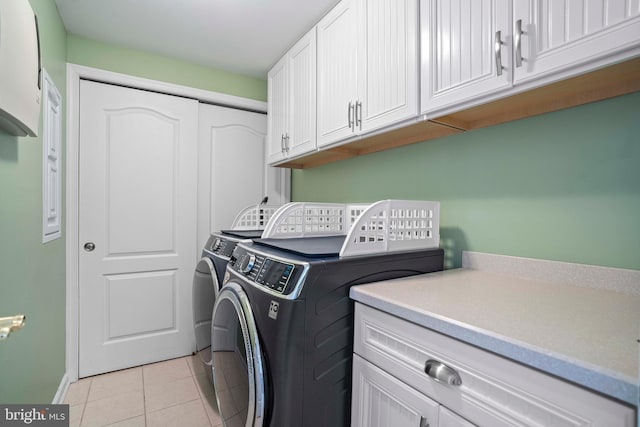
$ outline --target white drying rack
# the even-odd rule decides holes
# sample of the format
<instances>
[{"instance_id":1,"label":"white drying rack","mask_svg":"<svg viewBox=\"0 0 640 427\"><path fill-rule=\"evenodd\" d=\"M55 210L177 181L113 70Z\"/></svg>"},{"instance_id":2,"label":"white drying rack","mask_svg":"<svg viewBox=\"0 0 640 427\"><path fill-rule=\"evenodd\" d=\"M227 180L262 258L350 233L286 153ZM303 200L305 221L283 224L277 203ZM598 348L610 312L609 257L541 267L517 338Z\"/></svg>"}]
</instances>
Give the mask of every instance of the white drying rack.
<instances>
[{"instance_id":1,"label":"white drying rack","mask_svg":"<svg viewBox=\"0 0 640 427\"><path fill-rule=\"evenodd\" d=\"M379 253L386 253L439 247L439 202L410 200L383 200L370 204L345 204L305 202L291 203L282 206L274 213L264 230L261 238L284 238L334 236L346 235L339 257Z\"/></svg>"},{"instance_id":2,"label":"white drying rack","mask_svg":"<svg viewBox=\"0 0 640 427\"><path fill-rule=\"evenodd\" d=\"M281 206L279 205L275 206L258 204L260 205L251 205L241 210L236 216L231 226L231 230L263 230L267 225L270 219Z\"/></svg>"}]
</instances>

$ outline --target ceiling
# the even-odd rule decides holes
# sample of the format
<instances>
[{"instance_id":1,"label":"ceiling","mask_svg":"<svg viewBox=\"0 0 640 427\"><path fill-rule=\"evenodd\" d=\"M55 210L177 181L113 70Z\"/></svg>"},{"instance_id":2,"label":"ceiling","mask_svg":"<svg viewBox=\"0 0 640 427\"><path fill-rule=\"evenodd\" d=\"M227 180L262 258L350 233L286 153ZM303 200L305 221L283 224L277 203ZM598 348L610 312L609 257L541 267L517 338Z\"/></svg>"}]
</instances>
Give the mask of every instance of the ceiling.
<instances>
[{"instance_id":1,"label":"ceiling","mask_svg":"<svg viewBox=\"0 0 640 427\"><path fill-rule=\"evenodd\" d=\"M79 36L111 44L163 55L205 66L245 75L264 78L273 64L339 0L55 0L67 32Z\"/></svg>"}]
</instances>

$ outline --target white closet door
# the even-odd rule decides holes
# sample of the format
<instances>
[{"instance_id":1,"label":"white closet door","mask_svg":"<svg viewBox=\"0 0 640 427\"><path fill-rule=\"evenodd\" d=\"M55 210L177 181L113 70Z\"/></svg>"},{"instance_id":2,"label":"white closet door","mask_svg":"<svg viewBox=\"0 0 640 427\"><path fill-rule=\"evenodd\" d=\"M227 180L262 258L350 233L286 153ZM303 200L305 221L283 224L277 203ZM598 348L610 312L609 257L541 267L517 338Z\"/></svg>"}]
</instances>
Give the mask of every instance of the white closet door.
<instances>
[{"instance_id":1,"label":"white closet door","mask_svg":"<svg viewBox=\"0 0 640 427\"><path fill-rule=\"evenodd\" d=\"M198 233L198 249L203 248L210 233L229 228L237 213L243 208L260 203L266 195L269 199L269 204L281 204L289 200L288 177L289 169L266 167L265 140L267 129L267 117L263 114L200 103L199 124Z\"/></svg>"},{"instance_id":2,"label":"white closet door","mask_svg":"<svg viewBox=\"0 0 640 427\"><path fill-rule=\"evenodd\" d=\"M189 354L195 347L191 311L191 281L196 260L197 109L199 103L189 99L82 80L80 89L79 250L79 376L82 377Z\"/></svg>"}]
</instances>

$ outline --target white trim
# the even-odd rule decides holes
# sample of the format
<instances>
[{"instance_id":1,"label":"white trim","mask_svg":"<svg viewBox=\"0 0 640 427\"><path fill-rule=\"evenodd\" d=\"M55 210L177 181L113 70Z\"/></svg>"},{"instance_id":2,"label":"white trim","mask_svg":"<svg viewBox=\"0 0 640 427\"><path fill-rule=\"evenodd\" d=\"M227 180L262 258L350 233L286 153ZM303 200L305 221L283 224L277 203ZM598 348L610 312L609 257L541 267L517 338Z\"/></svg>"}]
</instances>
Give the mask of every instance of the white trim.
<instances>
[{"instance_id":1,"label":"white trim","mask_svg":"<svg viewBox=\"0 0 640 427\"><path fill-rule=\"evenodd\" d=\"M66 317L66 370L69 383L78 380L78 289L79 283L78 274L79 262L78 257L79 243L78 216L79 202L78 193L79 187L78 183L79 125L79 109L80 79L86 79L196 99L203 102L264 113L267 111L267 103L240 97L136 77L68 63L67 68L67 134L66 157L66 267L67 274Z\"/></svg>"},{"instance_id":2,"label":"white trim","mask_svg":"<svg viewBox=\"0 0 640 427\"><path fill-rule=\"evenodd\" d=\"M127 75L69 63L67 66L68 73L71 70L81 78L157 92L190 98L206 103L247 110L263 113L267 113L267 103L242 97L204 90Z\"/></svg>"},{"instance_id":3,"label":"white trim","mask_svg":"<svg viewBox=\"0 0 640 427\"><path fill-rule=\"evenodd\" d=\"M61 210L62 206L61 179L62 154L61 150L62 140L62 114L63 108L61 95L57 87L45 69L42 67L42 75L43 87L41 99L42 103L42 142L43 150L42 177L42 242L46 243L61 237ZM52 176L51 170L55 171Z\"/></svg>"},{"instance_id":4,"label":"white trim","mask_svg":"<svg viewBox=\"0 0 640 427\"><path fill-rule=\"evenodd\" d=\"M61 382L53 399L52 404L60 404L64 403L70 384L69 378L66 372L62 377Z\"/></svg>"}]
</instances>

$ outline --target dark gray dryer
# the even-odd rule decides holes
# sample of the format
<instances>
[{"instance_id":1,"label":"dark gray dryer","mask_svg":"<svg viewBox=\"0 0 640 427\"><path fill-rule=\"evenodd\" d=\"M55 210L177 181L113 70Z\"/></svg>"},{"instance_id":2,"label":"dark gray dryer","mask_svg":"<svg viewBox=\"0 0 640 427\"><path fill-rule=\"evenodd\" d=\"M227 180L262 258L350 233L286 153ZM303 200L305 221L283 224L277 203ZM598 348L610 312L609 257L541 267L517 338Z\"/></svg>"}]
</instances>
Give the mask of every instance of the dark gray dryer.
<instances>
[{"instance_id":1,"label":"dark gray dryer","mask_svg":"<svg viewBox=\"0 0 640 427\"><path fill-rule=\"evenodd\" d=\"M261 237L262 230L255 230L241 231L229 230L212 234L204 247L201 258L196 267L193 282L193 308L194 328L196 340L196 350L200 360L204 364L206 375L213 384L211 369L211 323L213 308L222 284L227 264L234 249L239 242Z\"/></svg>"},{"instance_id":2,"label":"dark gray dryer","mask_svg":"<svg viewBox=\"0 0 640 427\"><path fill-rule=\"evenodd\" d=\"M214 308L212 345L214 380L220 413L226 426L313 427L349 427L353 341L353 303L348 297L350 287L359 284L443 270L443 251L439 248L343 257L338 256L346 236L331 237L280 239L259 239L252 243L240 243L236 248L227 269L227 276Z\"/></svg>"},{"instance_id":3,"label":"dark gray dryer","mask_svg":"<svg viewBox=\"0 0 640 427\"><path fill-rule=\"evenodd\" d=\"M240 242L260 237L269 219L280 206L260 205L248 206L239 212L233 222L232 229L211 234L203 249L201 258L196 266L192 288L192 296L194 329L196 341L196 351L205 368L206 375L213 384L211 368L211 321L214 304L223 282L223 278L227 264L236 245Z\"/></svg>"}]
</instances>

